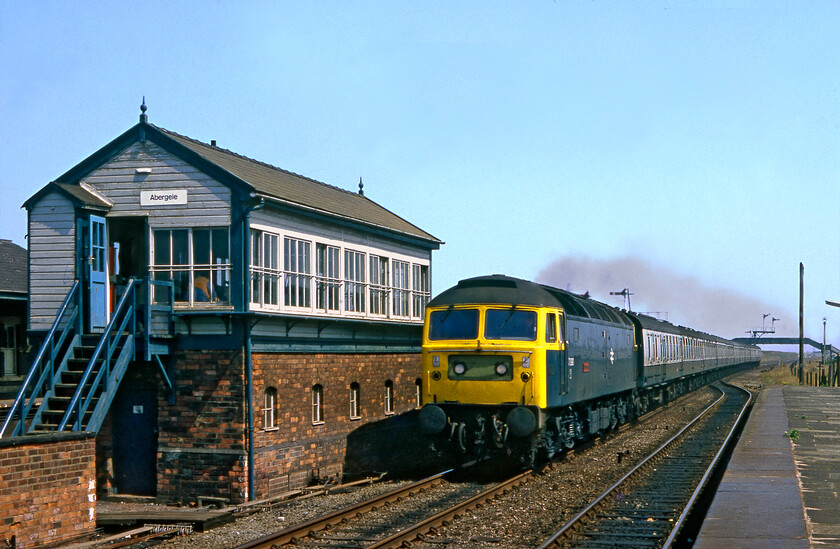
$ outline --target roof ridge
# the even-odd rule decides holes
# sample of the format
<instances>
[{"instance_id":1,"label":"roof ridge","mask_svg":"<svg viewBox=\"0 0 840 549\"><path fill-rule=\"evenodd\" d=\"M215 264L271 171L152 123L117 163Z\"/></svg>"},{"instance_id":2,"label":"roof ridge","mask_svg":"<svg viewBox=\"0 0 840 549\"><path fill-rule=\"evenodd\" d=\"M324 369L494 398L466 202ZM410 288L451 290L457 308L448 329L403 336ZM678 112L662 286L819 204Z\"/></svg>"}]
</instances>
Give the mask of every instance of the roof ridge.
<instances>
[{"instance_id":1,"label":"roof ridge","mask_svg":"<svg viewBox=\"0 0 840 549\"><path fill-rule=\"evenodd\" d=\"M344 192L351 195L370 200L369 198L362 194L320 181L304 175L276 166L272 164L249 157L226 148L206 143L188 136L149 123L148 125L153 127L161 131L212 149L222 151L231 155L268 168L275 170L328 187Z\"/></svg>"}]
</instances>

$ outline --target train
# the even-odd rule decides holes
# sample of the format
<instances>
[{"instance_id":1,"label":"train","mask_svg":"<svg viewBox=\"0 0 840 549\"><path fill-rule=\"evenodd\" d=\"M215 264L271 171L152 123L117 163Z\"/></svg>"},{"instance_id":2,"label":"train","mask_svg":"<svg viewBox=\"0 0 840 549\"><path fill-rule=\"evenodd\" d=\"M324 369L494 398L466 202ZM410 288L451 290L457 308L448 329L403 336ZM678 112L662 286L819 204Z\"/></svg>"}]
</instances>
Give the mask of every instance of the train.
<instances>
[{"instance_id":1,"label":"train","mask_svg":"<svg viewBox=\"0 0 840 549\"><path fill-rule=\"evenodd\" d=\"M437 454L466 462L503 460L530 467L599 434L614 429L663 404L740 369L756 366L760 360L759 347L741 344L649 316L601 303L588 296L501 274L468 278L430 300L426 308L422 346L422 406L418 414L419 428Z\"/></svg>"}]
</instances>

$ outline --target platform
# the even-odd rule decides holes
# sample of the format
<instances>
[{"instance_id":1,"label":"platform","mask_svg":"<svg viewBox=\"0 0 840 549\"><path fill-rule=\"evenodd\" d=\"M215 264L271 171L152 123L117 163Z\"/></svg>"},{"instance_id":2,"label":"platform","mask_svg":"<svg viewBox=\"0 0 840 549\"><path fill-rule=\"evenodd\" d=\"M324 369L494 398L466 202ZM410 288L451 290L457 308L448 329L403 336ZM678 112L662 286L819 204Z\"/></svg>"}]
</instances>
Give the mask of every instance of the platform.
<instances>
[{"instance_id":1,"label":"platform","mask_svg":"<svg viewBox=\"0 0 840 549\"><path fill-rule=\"evenodd\" d=\"M715 496L694 548L707 549L726 547L731 549L760 548L796 549L814 547L840 547L840 389L791 386L773 386L761 391ZM794 444L786 433L794 433Z\"/></svg>"},{"instance_id":2,"label":"platform","mask_svg":"<svg viewBox=\"0 0 840 549\"><path fill-rule=\"evenodd\" d=\"M147 505L122 501L118 502L100 501L97 505L97 526L106 529L122 529L150 524L163 525L190 525L194 531L204 531L232 521L235 519L232 509L220 509L177 507L171 507L160 505Z\"/></svg>"}]
</instances>

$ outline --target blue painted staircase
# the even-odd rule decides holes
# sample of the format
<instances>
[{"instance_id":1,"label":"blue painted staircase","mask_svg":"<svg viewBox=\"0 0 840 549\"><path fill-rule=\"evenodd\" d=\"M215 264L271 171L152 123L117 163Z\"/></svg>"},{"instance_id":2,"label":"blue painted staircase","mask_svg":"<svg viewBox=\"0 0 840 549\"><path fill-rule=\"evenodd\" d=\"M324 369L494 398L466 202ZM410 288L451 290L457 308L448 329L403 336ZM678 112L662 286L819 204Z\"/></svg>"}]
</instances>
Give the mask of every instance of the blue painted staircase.
<instances>
[{"instance_id":1,"label":"blue painted staircase","mask_svg":"<svg viewBox=\"0 0 840 549\"><path fill-rule=\"evenodd\" d=\"M136 358L137 342L137 282L131 279L111 316L111 320L102 334L83 334L82 305L79 280L75 282L64 301L34 361L0 430L0 438L63 431L87 431L98 433L121 381L130 363Z\"/></svg>"}]
</instances>

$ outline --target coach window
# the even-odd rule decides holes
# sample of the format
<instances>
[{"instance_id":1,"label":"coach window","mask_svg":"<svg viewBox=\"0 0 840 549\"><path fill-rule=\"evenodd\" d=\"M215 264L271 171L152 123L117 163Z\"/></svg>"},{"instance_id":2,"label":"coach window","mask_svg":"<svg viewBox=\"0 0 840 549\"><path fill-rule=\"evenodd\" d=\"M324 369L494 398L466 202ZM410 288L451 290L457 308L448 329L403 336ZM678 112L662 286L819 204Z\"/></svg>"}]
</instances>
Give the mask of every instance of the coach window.
<instances>
[{"instance_id":1,"label":"coach window","mask_svg":"<svg viewBox=\"0 0 840 549\"><path fill-rule=\"evenodd\" d=\"M265 389L263 415L263 430L269 430L276 429L275 420L275 413L277 398L277 390L273 387L269 387Z\"/></svg>"},{"instance_id":2,"label":"coach window","mask_svg":"<svg viewBox=\"0 0 840 549\"><path fill-rule=\"evenodd\" d=\"M350 420L356 420L361 418L360 405L361 400L360 397L360 387L358 383L355 382L350 385Z\"/></svg>"},{"instance_id":3,"label":"coach window","mask_svg":"<svg viewBox=\"0 0 840 549\"><path fill-rule=\"evenodd\" d=\"M316 425L324 423L323 396L323 387L319 383L313 386L311 391L312 395L312 423Z\"/></svg>"},{"instance_id":4,"label":"coach window","mask_svg":"<svg viewBox=\"0 0 840 549\"><path fill-rule=\"evenodd\" d=\"M394 402L394 385L392 380L388 380L385 382L384 401L384 410L386 415L394 414L395 409Z\"/></svg>"}]
</instances>

